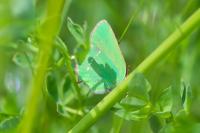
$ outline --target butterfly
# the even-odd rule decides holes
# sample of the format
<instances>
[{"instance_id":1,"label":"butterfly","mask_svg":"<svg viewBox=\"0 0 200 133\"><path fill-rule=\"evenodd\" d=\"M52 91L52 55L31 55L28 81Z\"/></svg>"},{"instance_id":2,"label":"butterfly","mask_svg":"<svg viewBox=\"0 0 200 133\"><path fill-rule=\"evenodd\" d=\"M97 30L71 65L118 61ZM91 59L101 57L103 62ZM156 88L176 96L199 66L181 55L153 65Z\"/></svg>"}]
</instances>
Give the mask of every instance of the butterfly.
<instances>
[{"instance_id":1,"label":"butterfly","mask_svg":"<svg viewBox=\"0 0 200 133\"><path fill-rule=\"evenodd\" d=\"M86 57L83 62L79 65L78 66L78 73L80 80L84 82L94 93L101 94L107 92L112 89L120 82L125 78L126 70L126 64L122 54L118 45L118 42L111 27L107 21L105 20L100 20L102 21L98 22L92 31L90 35L90 49Z\"/></svg>"}]
</instances>

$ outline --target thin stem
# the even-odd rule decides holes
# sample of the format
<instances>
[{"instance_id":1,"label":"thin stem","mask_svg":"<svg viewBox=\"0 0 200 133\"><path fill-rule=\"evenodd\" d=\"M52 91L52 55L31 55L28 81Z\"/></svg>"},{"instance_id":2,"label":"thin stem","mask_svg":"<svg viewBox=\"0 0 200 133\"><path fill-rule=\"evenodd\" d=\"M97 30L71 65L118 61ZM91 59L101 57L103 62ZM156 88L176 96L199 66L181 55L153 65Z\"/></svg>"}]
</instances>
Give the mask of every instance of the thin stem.
<instances>
[{"instance_id":1,"label":"thin stem","mask_svg":"<svg viewBox=\"0 0 200 133\"><path fill-rule=\"evenodd\" d=\"M80 110L77 110L69 107L63 107L64 110L72 114L82 116L85 114Z\"/></svg>"},{"instance_id":2,"label":"thin stem","mask_svg":"<svg viewBox=\"0 0 200 133\"><path fill-rule=\"evenodd\" d=\"M69 132L70 133L76 133L83 132L91 126L117 102L126 94L127 90L127 86L130 80L130 79L134 77L135 73L139 72L144 73L148 70L150 69L161 60L172 50L176 47L181 40L182 40L198 27L199 27L200 19L200 9L197 10L197 11L193 13L193 15L186 20L180 27L180 29L178 29L173 33L150 55L140 64L139 65L128 77L124 80L110 93L93 108L89 113L85 115L85 117L80 120Z\"/></svg>"},{"instance_id":3,"label":"thin stem","mask_svg":"<svg viewBox=\"0 0 200 133\"><path fill-rule=\"evenodd\" d=\"M127 25L121 35L118 41L120 43L122 39L125 35L127 33L128 29L131 25L133 21L134 21L138 14L140 10L143 5L144 0L143 2L142 0L142 3L140 7L135 11L137 12L134 12L129 20Z\"/></svg>"},{"instance_id":4,"label":"thin stem","mask_svg":"<svg viewBox=\"0 0 200 133\"><path fill-rule=\"evenodd\" d=\"M120 131L124 121L124 119L114 114L113 117L113 123L112 128L110 132L113 133L120 133Z\"/></svg>"},{"instance_id":5,"label":"thin stem","mask_svg":"<svg viewBox=\"0 0 200 133\"><path fill-rule=\"evenodd\" d=\"M82 99L83 99L81 94L80 91L81 90L77 83L77 78L74 72L74 69L73 69L71 60L68 49L65 44L61 39L61 38L58 37L57 40L59 44L57 45L58 47L63 53L65 57L66 63L66 67L68 71L70 76L69 76L74 86L74 92L76 93L77 97L77 98L79 101L79 103L82 103Z\"/></svg>"},{"instance_id":6,"label":"thin stem","mask_svg":"<svg viewBox=\"0 0 200 133\"><path fill-rule=\"evenodd\" d=\"M52 51L52 47L54 42L54 40L59 31L62 17L62 14L63 8L65 4L65 0L59 0L55 2L54 0L48 0L47 3L47 15L44 22L41 26L39 30L39 34L38 35L40 47L37 60L37 65L30 88L30 92L28 97L27 98L27 102L25 108L25 112L21 122L18 128L18 132L21 133L31 133L38 111L37 111L41 101L43 84L48 66L48 61Z\"/></svg>"}]
</instances>

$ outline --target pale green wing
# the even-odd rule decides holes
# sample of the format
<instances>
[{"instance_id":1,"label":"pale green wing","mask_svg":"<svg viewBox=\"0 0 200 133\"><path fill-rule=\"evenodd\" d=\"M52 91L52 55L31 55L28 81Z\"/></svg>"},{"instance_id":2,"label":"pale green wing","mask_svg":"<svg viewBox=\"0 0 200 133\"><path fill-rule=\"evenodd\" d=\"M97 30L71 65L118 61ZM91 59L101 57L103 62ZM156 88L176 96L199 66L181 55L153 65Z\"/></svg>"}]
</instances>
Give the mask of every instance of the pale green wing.
<instances>
[{"instance_id":1,"label":"pale green wing","mask_svg":"<svg viewBox=\"0 0 200 133\"><path fill-rule=\"evenodd\" d=\"M96 92L98 93L105 92L105 90L112 89L121 81L124 79L126 71L126 67L124 59L122 55L115 36L110 26L107 22L106 20L102 20L96 25L91 34L90 39L90 45L91 47L89 52L86 58L83 62L79 67L78 70L79 76L83 82L84 82L92 89Z\"/></svg>"}]
</instances>

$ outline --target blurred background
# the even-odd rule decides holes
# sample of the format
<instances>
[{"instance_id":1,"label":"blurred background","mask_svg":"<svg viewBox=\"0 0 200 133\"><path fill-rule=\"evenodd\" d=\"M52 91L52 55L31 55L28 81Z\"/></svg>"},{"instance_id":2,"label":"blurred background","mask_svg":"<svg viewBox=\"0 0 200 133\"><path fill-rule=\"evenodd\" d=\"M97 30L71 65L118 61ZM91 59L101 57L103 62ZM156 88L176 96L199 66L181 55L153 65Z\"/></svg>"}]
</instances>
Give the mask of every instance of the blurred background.
<instances>
[{"instance_id":1,"label":"blurred background","mask_svg":"<svg viewBox=\"0 0 200 133\"><path fill-rule=\"evenodd\" d=\"M67 25L67 17L69 17L76 23L81 25L86 24L87 28L86 33L88 38L91 31L94 27L96 23L105 18L112 27L112 28L118 40L126 27L131 17L134 15L134 19L123 38L119 44L127 65L127 72L129 73L155 49L166 38L186 20L194 11L200 7L200 0L166 0L164 1L158 0L79 0L72 0L60 31L60 36L67 45L71 56L76 46L76 42L69 32ZM38 52L37 45L37 31L40 24L43 20L46 8L47 0L1 0L0 3L0 115L0 123L8 116L10 118L14 116L19 116L23 113L24 105L27 101L26 98L29 87L34 71L35 58ZM155 66L145 75L152 87L150 94L152 98L152 102L156 102L156 98L163 89L172 86L173 96L176 98L182 82L190 85L193 94L189 115L180 117L179 123L172 123L176 128L177 132L192 132L196 133L200 132L200 90L199 86L200 80L200 30L198 29L182 41L179 46L170 53L167 57L162 59L159 64ZM66 113L59 110L57 98L49 96L44 90L44 100L39 111L43 114L35 127L35 132L42 133L63 133L70 129L82 117ZM122 125L121 132L151 133L160 131L153 130L148 119L138 121L124 121ZM114 112L110 111L103 117L91 128L89 132L100 133L106 133L111 132ZM92 108L103 96L93 97L93 103L88 103ZM60 69L55 69L54 74L58 77L59 74L66 71L63 67ZM8 125L5 129L5 125L0 127L0 132L4 132L8 128L12 128L12 123L10 127ZM46 85L56 87L53 80ZM50 63L52 65L55 60L52 56ZM72 107L76 108L75 103L70 103ZM175 106L172 110L178 110L179 107ZM64 85L66 90L70 88L68 85ZM57 92L54 89L50 95ZM170 132L175 131L175 129L171 129ZM154 126L158 126L155 122Z\"/></svg>"}]
</instances>

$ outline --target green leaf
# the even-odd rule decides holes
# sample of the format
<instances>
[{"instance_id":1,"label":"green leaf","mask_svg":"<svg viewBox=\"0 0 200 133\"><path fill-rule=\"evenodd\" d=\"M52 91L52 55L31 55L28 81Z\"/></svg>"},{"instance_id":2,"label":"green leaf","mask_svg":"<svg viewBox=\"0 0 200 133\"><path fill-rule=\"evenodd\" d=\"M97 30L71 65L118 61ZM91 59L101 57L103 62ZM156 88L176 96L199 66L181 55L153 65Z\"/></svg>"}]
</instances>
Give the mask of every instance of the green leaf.
<instances>
[{"instance_id":1,"label":"green leaf","mask_svg":"<svg viewBox=\"0 0 200 133\"><path fill-rule=\"evenodd\" d=\"M157 105L159 108L161 110L156 113L158 114L162 114L166 115L166 112L168 115L169 111L170 113L172 108L173 102L172 92L171 89L173 88L169 87L165 89L161 92L161 93L157 101Z\"/></svg>"},{"instance_id":2,"label":"green leaf","mask_svg":"<svg viewBox=\"0 0 200 133\"><path fill-rule=\"evenodd\" d=\"M59 99L58 92L58 88L56 76L53 72L52 72L48 73L48 74L46 78L46 89L48 93L48 94L54 101L58 101Z\"/></svg>"},{"instance_id":3,"label":"green leaf","mask_svg":"<svg viewBox=\"0 0 200 133\"><path fill-rule=\"evenodd\" d=\"M69 18L68 17L68 21L67 25L70 32L77 42L79 44L84 44L85 42L85 36L84 29L79 25L75 23Z\"/></svg>"},{"instance_id":4,"label":"green leaf","mask_svg":"<svg viewBox=\"0 0 200 133\"><path fill-rule=\"evenodd\" d=\"M182 104L184 109L188 114L191 106L192 98L192 90L190 85L185 83L186 82L182 82L181 87L181 94Z\"/></svg>"},{"instance_id":5,"label":"green leaf","mask_svg":"<svg viewBox=\"0 0 200 133\"><path fill-rule=\"evenodd\" d=\"M71 116L72 118L72 115L79 116L83 116L83 112L77 109L75 109L71 108L66 105L59 103L57 105L57 112L61 115L65 117L68 117L70 119Z\"/></svg>"},{"instance_id":6,"label":"green leaf","mask_svg":"<svg viewBox=\"0 0 200 133\"><path fill-rule=\"evenodd\" d=\"M60 91L61 90L60 94L59 95L59 96L62 102L64 102L66 98L67 100L69 97L68 98L68 94L71 88L72 91L72 83L68 74L67 74L64 79L64 83L62 83Z\"/></svg>"},{"instance_id":7,"label":"green leaf","mask_svg":"<svg viewBox=\"0 0 200 133\"><path fill-rule=\"evenodd\" d=\"M84 60L87 55L90 48L89 42L87 41L88 39L86 37L86 28L87 28L86 24L82 27L79 25L75 23L69 18L68 19L68 28L70 32L73 36L75 39L77 43L78 44L74 50L74 53L79 64L81 64Z\"/></svg>"},{"instance_id":8,"label":"green leaf","mask_svg":"<svg viewBox=\"0 0 200 133\"><path fill-rule=\"evenodd\" d=\"M89 43L84 44L86 45L77 45L79 46L75 48L74 52L77 60L80 65L82 62L83 62L87 55L89 51Z\"/></svg>"},{"instance_id":9,"label":"green leaf","mask_svg":"<svg viewBox=\"0 0 200 133\"><path fill-rule=\"evenodd\" d=\"M65 63L65 59L66 58L62 57L56 62L56 67L62 67Z\"/></svg>"},{"instance_id":10,"label":"green leaf","mask_svg":"<svg viewBox=\"0 0 200 133\"><path fill-rule=\"evenodd\" d=\"M131 109L124 106L122 106L118 104L119 105L114 106L118 108L118 109L119 110L115 111L115 115L116 115L127 120L134 120L138 121L144 119L146 119L149 115L151 108L151 106L147 105L137 110L131 110Z\"/></svg>"},{"instance_id":11,"label":"green leaf","mask_svg":"<svg viewBox=\"0 0 200 133\"><path fill-rule=\"evenodd\" d=\"M159 133L175 133L175 129L173 123L168 123L170 124L167 124L160 129Z\"/></svg>"},{"instance_id":12,"label":"green leaf","mask_svg":"<svg viewBox=\"0 0 200 133\"><path fill-rule=\"evenodd\" d=\"M164 118L164 119L172 117L172 113L170 112L161 112L159 111L154 114L154 115L158 116L160 118Z\"/></svg>"},{"instance_id":13,"label":"green leaf","mask_svg":"<svg viewBox=\"0 0 200 133\"><path fill-rule=\"evenodd\" d=\"M11 116L11 115L4 113L0 113L0 122L1 122L7 118Z\"/></svg>"},{"instance_id":14,"label":"green leaf","mask_svg":"<svg viewBox=\"0 0 200 133\"><path fill-rule=\"evenodd\" d=\"M0 23L0 32L1 30L0 39L0 45L3 44L8 45L10 41L25 37L27 34L27 33L31 31L33 27L35 16L35 7L32 0L2 0L0 1L1 9L0 14L1 18Z\"/></svg>"},{"instance_id":15,"label":"green leaf","mask_svg":"<svg viewBox=\"0 0 200 133\"><path fill-rule=\"evenodd\" d=\"M128 97L130 96L123 98L120 103L122 105L124 105L135 106L139 108L139 107L144 106L147 104L146 101L144 101L135 97Z\"/></svg>"},{"instance_id":16,"label":"green leaf","mask_svg":"<svg viewBox=\"0 0 200 133\"><path fill-rule=\"evenodd\" d=\"M71 116L69 112L65 110L65 109L64 105L58 103L57 106L57 112L61 115L65 117L66 117L70 118Z\"/></svg>"},{"instance_id":17,"label":"green leaf","mask_svg":"<svg viewBox=\"0 0 200 133\"><path fill-rule=\"evenodd\" d=\"M139 120L146 119L149 115L151 112L151 104L149 100L149 92L151 88L151 86L150 84L145 78L142 74L138 73L131 79L130 85L129 83L128 88L128 92L127 96L120 101L120 103L119 103L114 106L117 110L115 113L117 115L127 120Z\"/></svg>"},{"instance_id":18,"label":"green leaf","mask_svg":"<svg viewBox=\"0 0 200 133\"><path fill-rule=\"evenodd\" d=\"M16 43L10 44L14 46L9 46L13 48L13 52L15 52L12 58L12 61L17 65L24 68L30 67L29 68L33 69L32 67L36 62L35 63L36 59L36 54L38 51L38 47L37 49L36 43L34 36L29 36L31 37L27 37L25 41L24 39L22 40L16 41Z\"/></svg>"},{"instance_id":19,"label":"green leaf","mask_svg":"<svg viewBox=\"0 0 200 133\"><path fill-rule=\"evenodd\" d=\"M21 67L28 67L30 65L25 54L26 53L19 52L15 53L15 55L13 57L13 62L17 65Z\"/></svg>"},{"instance_id":20,"label":"green leaf","mask_svg":"<svg viewBox=\"0 0 200 133\"><path fill-rule=\"evenodd\" d=\"M0 133L3 132L1 133L9 132L13 132L14 130L17 126L20 120L20 116L6 114L4 113L0 113Z\"/></svg>"},{"instance_id":21,"label":"green leaf","mask_svg":"<svg viewBox=\"0 0 200 133\"><path fill-rule=\"evenodd\" d=\"M8 119L7 119L0 123L0 132L4 131L13 130L16 128L20 120L19 117L12 117Z\"/></svg>"},{"instance_id":22,"label":"green leaf","mask_svg":"<svg viewBox=\"0 0 200 133\"><path fill-rule=\"evenodd\" d=\"M139 73L137 73L131 80L128 86L128 96L136 97L137 98L145 101L149 101L149 91L151 90L151 86L150 83L146 79L143 74Z\"/></svg>"},{"instance_id":23,"label":"green leaf","mask_svg":"<svg viewBox=\"0 0 200 133\"><path fill-rule=\"evenodd\" d=\"M72 85L70 78L68 74L65 78L64 84L63 87L63 93L66 93L71 87L71 83Z\"/></svg>"},{"instance_id":24,"label":"green leaf","mask_svg":"<svg viewBox=\"0 0 200 133\"><path fill-rule=\"evenodd\" d=\"M162 128L163 124L161 120L158 116L154 115L152 115L149 119L149 123L151 128L153 132L154 133L159 133L160 129Z\"/></svg>"}]
</instances>

